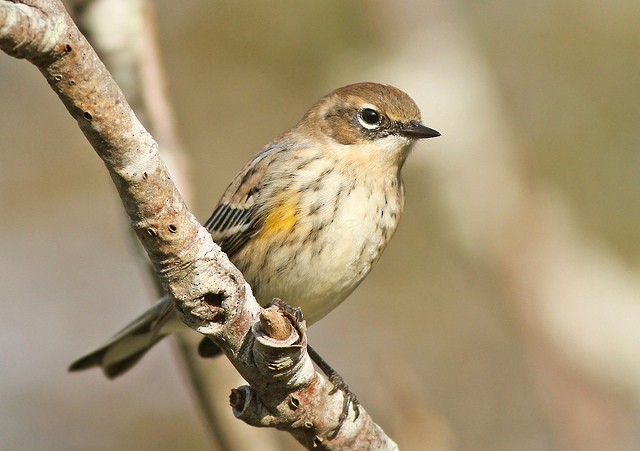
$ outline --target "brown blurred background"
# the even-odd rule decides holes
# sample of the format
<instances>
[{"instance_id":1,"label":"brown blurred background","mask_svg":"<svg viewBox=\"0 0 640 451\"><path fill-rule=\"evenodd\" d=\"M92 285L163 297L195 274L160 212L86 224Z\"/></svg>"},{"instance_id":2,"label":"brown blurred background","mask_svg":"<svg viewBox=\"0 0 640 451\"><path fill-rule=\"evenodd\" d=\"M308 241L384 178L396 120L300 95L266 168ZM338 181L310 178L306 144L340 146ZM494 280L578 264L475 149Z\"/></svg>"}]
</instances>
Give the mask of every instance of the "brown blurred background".
<instances>
[{"instance_id":1,"label":"brown blurred background","mask_svg":"<svg viewBox=\"0 0 640 451\"><path fill-rule=\"evenodd\" d=\"M271 138L295 123L314 101L336 87L361 80L392 83L410 94L421 107L426 124L442 132L443 137L419 144L403 169L408 195L403 223L377 268L345 304L309 332L311 343L340 371L369 412L402 449L457 450L640 450L640 211L640 30L640 4L635 0L482 1L330 2L161 2L156 3L160 45L179 131L191 160L189 166L195 199L192 208L203 222L234 173ZM0 54L0 231L0 284L3 294L0 322L0 449L114 450L209 449L209 443L170 345L163 343L122 379L107 381L99 371L68 375L68 363L104 340L149 305L153 291L133 247L119 201L107 173L60 102L32 65ZM297 449L288 439L276 446ZM220 386L223 398L233 385Z\"/></svg>"}]
</instances>

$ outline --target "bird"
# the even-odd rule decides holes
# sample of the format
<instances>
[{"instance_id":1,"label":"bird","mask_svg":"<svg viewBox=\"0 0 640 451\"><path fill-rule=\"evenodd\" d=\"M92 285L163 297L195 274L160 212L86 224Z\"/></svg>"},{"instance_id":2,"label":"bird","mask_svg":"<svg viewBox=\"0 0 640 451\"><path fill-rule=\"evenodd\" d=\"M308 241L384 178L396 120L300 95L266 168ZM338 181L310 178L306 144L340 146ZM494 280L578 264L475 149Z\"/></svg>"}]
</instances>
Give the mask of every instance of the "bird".
<instances>
[{"instance_id":1,"label":"bird","mask_svg":"<svg viewBox=\"0 0 640 451\"><path fill-rule=\"evenodd\" d=\"M311 107L297 124L266 145L232 180L205 225L215 241L244 276L259 303L264 306L277 297L293 307L300 308L308 325L318 322L348 297L370 272L395 232L404 208L405 193L401 170L417 140L440 136L439 132L423 124L419 108L408 94L388 84L364 82L341 87L324 96ZM169 297L165 296L99 348L71 364L70 372L99 366L108 378L115 378L134 366L149 349L164 337L186 327L180 322Z\"/></svg>"}]
</instances>

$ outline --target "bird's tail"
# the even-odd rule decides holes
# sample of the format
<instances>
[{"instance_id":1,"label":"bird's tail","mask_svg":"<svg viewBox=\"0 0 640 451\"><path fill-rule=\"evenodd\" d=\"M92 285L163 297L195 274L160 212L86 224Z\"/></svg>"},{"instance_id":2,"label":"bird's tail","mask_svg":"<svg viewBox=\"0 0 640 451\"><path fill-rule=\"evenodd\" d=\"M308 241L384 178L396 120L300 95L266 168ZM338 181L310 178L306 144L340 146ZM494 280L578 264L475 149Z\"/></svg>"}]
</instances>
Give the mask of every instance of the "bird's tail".
<instances>
[{"instance_id":1,"label":"bird's tail","mask_svg":"<svg viewBox=\"0 0 640 451\"><path fill-rule=\"evenodd\" d=\"M164 337L180 329L181 323L176 315L170 298L166 295L150 308L115 335L105 344L94 351L72 363L68 371L78 371L99 366L108 378L114 378L122 374L138 362L141 357L154 345Z\"/></svg>"}]
</instances>

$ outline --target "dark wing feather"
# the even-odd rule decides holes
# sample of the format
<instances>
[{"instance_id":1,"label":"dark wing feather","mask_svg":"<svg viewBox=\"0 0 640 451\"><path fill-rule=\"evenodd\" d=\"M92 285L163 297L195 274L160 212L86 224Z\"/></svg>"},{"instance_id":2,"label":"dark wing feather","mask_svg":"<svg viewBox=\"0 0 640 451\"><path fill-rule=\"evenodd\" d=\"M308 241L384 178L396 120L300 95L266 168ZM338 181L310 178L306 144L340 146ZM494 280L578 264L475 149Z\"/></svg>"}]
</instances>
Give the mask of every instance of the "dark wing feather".
<instances>
[{"instance_id":1,"label":"dark wing feather","mask_svg":"<svg viewBox=\"0 0 640 451\"><path fill-rule=\"evenodd\" d=\"M260 228L260 222L255 213L257 209L253 206L249 208L240 208L234 207L228 204L220 204L215 210L210 218L205 225L212 235L213 239L231 259Z\"/></svg>"},{"instance_id":2,"label":"dark wing feather","mask_svg":"<svg viewBox=\"0 0 640 451\"><path fill-rule=\"evenodd\" d=\"M263 187L270 183L270 167L278 154L282 156L290 148L286 142L268 145L250 162L243 169L230 184L213 213L204 226L209 230L214 240L230 258L240 251L250 238L258 233L262 226L262 205L264 201L261 197Z\"/></svg>"}]
</instances>

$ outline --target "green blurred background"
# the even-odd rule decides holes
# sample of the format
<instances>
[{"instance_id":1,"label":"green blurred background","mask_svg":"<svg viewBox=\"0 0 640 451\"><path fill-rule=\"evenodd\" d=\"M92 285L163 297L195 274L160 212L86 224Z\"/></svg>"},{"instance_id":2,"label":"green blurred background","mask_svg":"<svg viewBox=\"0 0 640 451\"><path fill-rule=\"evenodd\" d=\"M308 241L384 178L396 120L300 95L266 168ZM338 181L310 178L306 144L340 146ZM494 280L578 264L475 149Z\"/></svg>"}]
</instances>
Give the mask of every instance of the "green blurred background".
<instances>
[{"instance_id":1,"label":"green blurred background","mask_svg":"<svg viewBox=\"0 0 640 451\"><path fill-rule=\"evenodd\" d=\"M640 278L640 208L640 4L635 0L464 1L220 2L172 2L156 1L160 46L180 134L190 158L189 168L196 199L191 207L203 222L233 175L269 140L295 123L312 103L333 88L361 80L392 83L416 98L426 124L442 132L442 137L419 144L404 168L408 204L399 231L373 273L345 304L309 332L311 343L340 371L372 416L403 449L464 450L640 450ZM120 203L106 171L42 76L32 65L0 54L0 231L0 284L4 291L0 319L0 448L15 450L52 449L112 450L209 449L208 441L170 345L162 344L121 380L109 382L97 371L70 375L65 366L98 344L148 305L153 293L133 248ZM290 440L277 438L277 448L298 449ZM223 395L233 386L220 384Z\"/></svg>"}]
</instances>

